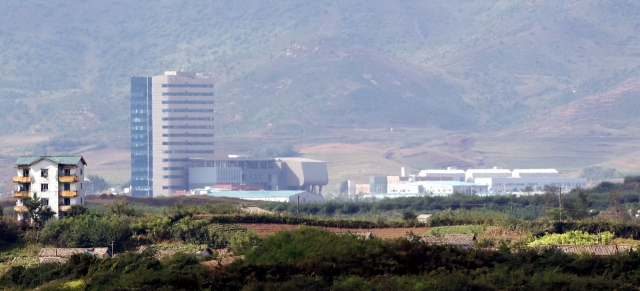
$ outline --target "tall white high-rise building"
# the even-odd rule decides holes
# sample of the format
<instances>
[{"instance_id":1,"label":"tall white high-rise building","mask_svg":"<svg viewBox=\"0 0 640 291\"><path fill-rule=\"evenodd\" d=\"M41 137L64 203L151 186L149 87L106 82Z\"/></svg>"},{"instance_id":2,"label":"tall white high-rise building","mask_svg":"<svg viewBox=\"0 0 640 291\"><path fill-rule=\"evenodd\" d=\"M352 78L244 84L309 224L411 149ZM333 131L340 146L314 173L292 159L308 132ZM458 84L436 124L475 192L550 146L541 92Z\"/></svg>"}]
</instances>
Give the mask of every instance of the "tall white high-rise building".
<instances>
[{"instance_id":1,"label":"tall white high-rise building","mask_svg":"<svg viewBox=\"0 0 640 291\"><path fill-rule=\"evenodd\" d=\"M188 190L188 160L199 159L212 159L214 152L214 102L213 81L209 76L190 72L166 71L164 75L149 77L131 77L131 175L132 197L152 197L167 196L176 190Z\"/></svg>"}]
</instances>

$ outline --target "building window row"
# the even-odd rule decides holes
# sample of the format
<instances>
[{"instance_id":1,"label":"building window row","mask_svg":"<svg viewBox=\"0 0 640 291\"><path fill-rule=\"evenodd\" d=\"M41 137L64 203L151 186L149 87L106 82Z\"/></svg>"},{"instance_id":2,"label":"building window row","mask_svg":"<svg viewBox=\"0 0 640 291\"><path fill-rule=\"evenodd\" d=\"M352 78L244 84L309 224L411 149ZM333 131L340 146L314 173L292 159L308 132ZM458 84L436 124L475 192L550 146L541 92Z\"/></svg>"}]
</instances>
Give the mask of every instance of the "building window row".
<instances>
[{"instance_id":1,"label":"building window row","mask_svg":"<svg viewBox=\"0 0 640 291\"><path fill-rule=\"evenodd\" d=\"M162 101L162 104L214 104L214 101L203 101L185 100L177 100L173 101L173 100L171 101Z\"/></svg>"},{"instance_id":2,"label":"building window row","mask_svg":"<svg viewBox=\"0 0 640 291\"><path fill-rule=\"evenodd\" d=\"M212 96L215 94L211 93L193 92L164 92L163 91L162 96Z\"/></svg>"},{"instance_id":3,"label":"building window row","mask_svg":"<svg viewBox=\"0 0 640 291\"><path fill-rule=\"evenodd\" d=\"M212 88L214 87L213 84L162 84L162 87L165 88L172 88L170 87L177 88Z\"/></svg>"},{"instance_id":4,"label":"building window row","mask_svg":"<svg viewBox=\"0 0 640 291\"><path fill-rule=\"evenodd\" d=\"M142 138L146 139L148 138L148 134L133 134L130 136L134 139L144 139Z\"/></svg>"},{"instance_id":5,"label":"building window row","mask_svg":"<svg viewBox=\"0 0 640 291\"><path fill-rule=\"evenodd\" d=\"M214 109L162 109L162 112L212 112L210 113L215 112Z\"/></svg>"},{"instance_id":6,"label":"building window row","mask_svg":"<svg viewBox=\"0 0 640 291\"><path fill-rule=\"evenodd\" d=\"M166 179L179 179L184 178L184 175L164 175L163 178Z\"/></svg>"},{"instance_id":7,"label":"building window row","mask_svg":"<svg viewBox=\"0 0 640 291\"><path fill-rule=\"evenodd\" d=\"M162 159L162 162L188 162L189 160L189 158L172 158L168 159Z\"/></svg>"},{"instance_id":8,"label":"building window row","mask_svg":"<svg viewBox=\"0 0 640 291\"><path fill-rule=\"evenodd\" d=\"M163 142L162 145L173 145L196 146L203 145L205 146L210 145L214 145L214 142Z\"/></svg>"},{"instance_id":9,"label":"building window row","mask_svg":"<svg viewBox=\"0 0 640 291\"><path fill-rule=\"evenodd\" d=\"M183 167L163 167L162 170L171 171L177 170L175 171L181 170L185 170L185 168Z\"/></svg>"},{"instance_id":10,"label":"building window row","mask_svg":"<svg viewBox=\"0 0 640 291\"><path fill-rule=\"evenodd\" d=\"M173 125L169 126L162 126L163 129L212 129L215 127L212 125Z\"/></svg>"},{"instance_id":11,"label":"building window row","mask_svg":"<svg viewBox=\"0 0 640 291\"><path fill-rule=\"evenodd\" d=\"M146 130L147 128L147 126L133 126L132 125L131 130Z\"/></svg>"},{"instance_id":12,"label":"building window row","mask_svg":"<svg viewBox=\"0 0 640 291\"><path fill-rule=\"evenodd\" d=\"M131 105L148 105L148 104L147 100L132 100L131 103Z\"/></svg>"},{"instance_id":13,"label":"building window row","mask_svg":"<svg viewBox=\"0 0 640 291\"><path fill-rule=\"evenodd\" d=\"M212 117L165 117L161 119L164 121L212 121L215 119Z\"/></svg>"},{"instance_id":14,"label":"building window row","mask_svg":"<svg viewBox=\"0 0 640 291\"><path fill-rule=\"evenodd\" d=\"M184 187L180 186L163 186L162 189L175 190L183 190Z\"/></svg>"},{"instance_id":15,"label":"building window row","mask_svg":"<svg viewBox=\"0 0 640 291\"><path fill-rule=\"evenodd\" d=\"M138 109L134 109L130 111L132 112L130 113L135 114L147 114L148 110Z\"/></svg>"},{"instance_id":16,"label":"building window row","mask_svg":"<svg viewBox=\"0 0 640 291\"><path fill-rule=\"evenodd\" d=\"M215 152L212 150L167 150L162 152L162 153L167 154L212 154Z\"/></svg>"},{"instance_id":17,"label":"building window row","mask_svg":"<svg viewBox=\"0 0 640 291\"><path fill-rule=\"evenodd\" d=\"M161 136L166 137L214 137L214 134L164 134Z\"/></svg>"}]
</instances>

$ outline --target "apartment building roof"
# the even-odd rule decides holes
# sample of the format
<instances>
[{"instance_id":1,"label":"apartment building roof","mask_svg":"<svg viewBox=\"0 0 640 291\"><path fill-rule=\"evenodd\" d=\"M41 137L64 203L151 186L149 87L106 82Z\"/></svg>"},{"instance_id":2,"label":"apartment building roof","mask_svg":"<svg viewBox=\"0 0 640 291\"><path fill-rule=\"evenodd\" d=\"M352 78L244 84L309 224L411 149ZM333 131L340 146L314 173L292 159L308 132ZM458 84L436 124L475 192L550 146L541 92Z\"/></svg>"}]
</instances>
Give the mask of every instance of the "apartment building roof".
<instances>
[{"instance_id":1,"label":"apartment building roof","mask_svg":"<svg viewBox=\"0 0 640 291\"><path fill-rule=\"evenodd\" d=\"M15 163L16 166L28 166L36 163L41 160L46 159L58 164L69 165L77 165L80 161L84 165L88 165L82 156L21 156Z\"/></svg>"}]
</instances>

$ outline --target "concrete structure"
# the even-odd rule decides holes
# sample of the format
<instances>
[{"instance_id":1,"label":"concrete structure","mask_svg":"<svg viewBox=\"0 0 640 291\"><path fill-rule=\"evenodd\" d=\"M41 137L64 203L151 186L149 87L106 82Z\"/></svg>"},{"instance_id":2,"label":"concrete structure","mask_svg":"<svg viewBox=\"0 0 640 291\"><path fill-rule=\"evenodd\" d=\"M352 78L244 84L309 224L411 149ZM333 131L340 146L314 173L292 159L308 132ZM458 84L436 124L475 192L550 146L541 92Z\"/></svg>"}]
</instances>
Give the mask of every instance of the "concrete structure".
<instances>
[{"instance_id":1,"label":"concrete structure","mask_svg":"<svg viewBox=\"0 0 640 291\"><path fill-rule=\"evenodd\" d=\"M241 199L245 200L264 201L284 202L317 203L324 203L324 198L322 195L301 190L295 191L290 190L284 191L229 191L212 188L206 188L202 189L197 189L189 191L195 195L206 195L218 197L224 197Z\"/></svg>"},{"instance_id":2,"label":"concrete structure","mask_svg":"<svg viewBox=\"0 0 640 291\"><path fill-rule=\"evenodd\" d=\"M507 169L500 169L496 167L492 169L468 169L465 173L465 182L475 182L475 178L506 178L512 176L512 172Z\"/></svg>"},{"instance_id":3,"label":"concrete structure","mask_svg":"<svg viewBox=\"0 0 640 291\"><path fill-rule=\"evenodd\" d=\"M560 177L560 176L559 172L555 169L514 169L512 172L512 177L520 178L531 177Z\"/></svg>"},{"instance_id":4,"label":"concrete structure","mask_svg":"<svg viewBox=\"0 0 640 291\"><path fill-rule=\"evenodd\" d=\"M36 193L38 198L43 200L45 205L50 206L53 211L57 213L56 217L61 218L69 211L72 205L83 205L85 193L83 188L84 176L84 167L87 165L82 156L22 156L16 161L15 166L17 170L17 175L12 179L15 185L13 195L17 200L14 209L18 220L24 220L28 219L27 209L22 202L27 198L33 198Z\"/></svg>"},{"instance_id":5,"label":"concrete structure","mask_svg":"<svg viewBox=\"0 0 640 291\"><path fill-rule=\"evenodd\" d=\"M149 77L131 77L131 180L133 197L147 197L168 196L173 191L187 189L187 165L190 159L212 159L214 152L214 104L213 79L201 74L188 72L166 71L164 75Z\"/></svg>"},{"instance_id":6,"label":"concrete structure","mask_svg":"<svg viewBox=\"0 0 640 291\"><path fill-rule=\"evenodd\" d=\"M527 186L531 186L535 192L543 189L545 185L559 186L564 191L569 191L576 188L585 188L587 185L587 178L548 177L531 177L519 178L509 177L507 178L475 178L476 184L485 185L488 187L488 191L507 192L513 191L513 189L517 189L519 191L523 189Z\"/></svg>"},{"instance_id":7,"label":"concrete structure","mask_svg":"<svg viewBox=\"0 0 640 291\"><path fill-rule=\"evenodd\" d=\"M465 171L456 169L451 167L444 170L423 170L419 172L419 177L440 178L443 180L447 180L458 181L462 182L466 181Z\"/></svg>"},{"instance_id":8,"label":"concrete structure","mask_svg":"<svg viewBox=\"0 0 640 291\"><path fill-rule=\"evenodd\" d=\"M356 194L360 194L361 193L366 194L370 193L370 184L356 184L355 186L355 190Z\"/></svg>"},{"instance_id":9,"label":"concrete structure","mask_svg":"<svg viewBox=\"0 0 640 291\"><path fill-rule=\"evenodd\" d=\"M107 247L102 247L100 248L42 248L39 253L38 258L39 264L48 263L65 263L72 255L77 254L88 254L94 256L98 258L105 258L113 256Z\"/></svg>"},{"instance_id":10,"label":"concrete structure","mask_svg":"<svg viewBox=\"0 0 640 291\"><path fill-rule=\"evenodd\" d=\"M487 192L487 186L464 182L454 181L420 181L418 182L412 182L404 184L389 184L388 187L387 193L394 194L416 194L414 193L425 195L449 195L455 193L473 194L479 192Z\"/></svg>"},{"instance_id":11,"label":"concrete structure","mask_svg":"<svg viewBox=\"0 0 640 291\"><path fill-rule=\"evenodd\" d=\"M417 216L417 220L422 223L427 223L429 219L432 215L433 214L421 214Z\"/></svg>"},{"instance_id":12,"label":"concrete structure","mask_svg":"<svg viewBox=\"0 0 640 291\"><path fill-rule=\"evenodd\" d=\"M261 189L274 191L279 190L303 190L313 193L322 193L322 187L328 184L328 173L325 162L302 158L262 158L232 157L232 158L213 160L191 160L187 166L189 175L189 189L211 187L218 184L251 185L255 184L260 185Z\"/></svg>"}]
</instances>

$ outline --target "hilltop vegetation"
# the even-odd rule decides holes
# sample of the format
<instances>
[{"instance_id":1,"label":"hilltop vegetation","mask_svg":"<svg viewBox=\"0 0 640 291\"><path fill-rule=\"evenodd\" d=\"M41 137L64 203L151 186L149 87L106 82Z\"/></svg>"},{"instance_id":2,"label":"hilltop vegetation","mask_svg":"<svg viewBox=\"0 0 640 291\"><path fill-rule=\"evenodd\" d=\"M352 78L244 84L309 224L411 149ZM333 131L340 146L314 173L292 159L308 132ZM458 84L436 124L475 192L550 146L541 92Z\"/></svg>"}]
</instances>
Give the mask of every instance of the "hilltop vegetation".
<instances>
[{"instance_id":1,"label":"hilltop vegetation","mask_svg":"<svg viewBox=\"0 0 640 291\"><path fill-rule=\"evenodd\" d=\"M430 139L428 134L438 129L438 137L452 133L482 131L485 137L479 137L458 155L466 164L486 153L487 142L506 133L515 144L532 137L552 138L547 145L565 144L566 133L545 123L548 117L572 129L569 134L583 138L595 135L618 139L623 145L609 150L625 154L639 150L627 134L638 130L637 101L638 40L640 5L632 1L509 1L477 2L455 1L338 1L304 2L291 1L246 3L230 1L198 2L172 1L85 1L57 3L39 1L4 1L0 10L0 65L0 134L24 140L18 144L8 142L0 154L57 153L128 147L128 77L158 74L167 69L181 69L211 73L216 82L217 136L278 137L268 142L276 146L283 140L298 141L319 136L313 143L322 143L342 136L347 143L369 138L336 131L345 128L377 128L410 127L428 130L407 143L421 145ZM610 156L585 162L570 161L575 168L612 160ZM374 135L373 142L399 148L406 146L390 140L378 140ZM584 158L584 150L566 149ZM421 164L437 164L437 159L427 156L427 162ZM452 154L456 151L447 147L438 149ZM598 144L587 143L587 152ZM498 156L494 161L499 163L507 158ZM228 145L222 138L217 147Z\"/></svg>"}]
</instances>

